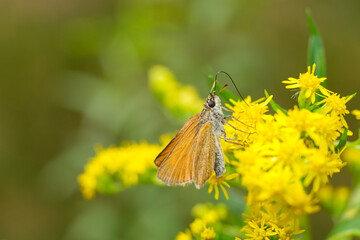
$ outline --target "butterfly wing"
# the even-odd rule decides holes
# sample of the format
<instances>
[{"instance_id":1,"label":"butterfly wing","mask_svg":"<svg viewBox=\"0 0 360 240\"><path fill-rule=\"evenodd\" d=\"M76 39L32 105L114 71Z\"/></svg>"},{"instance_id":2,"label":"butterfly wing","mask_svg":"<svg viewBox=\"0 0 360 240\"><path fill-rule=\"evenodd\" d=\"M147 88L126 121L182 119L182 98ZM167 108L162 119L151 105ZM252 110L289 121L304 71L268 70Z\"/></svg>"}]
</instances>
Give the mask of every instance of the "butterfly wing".
<instances>
[{"instance_id":1,"label":"butterfly wing","mask_svg":"<svg viewBox=\"0 0 360 240\"><path fill-rule=\"evenodd\" d=\"M200 129L200 122L199 113L190 119L183 127L171 142L167 146L158 156L155 160L155 164L160 167L156 176L168 184L184 184L192 181L194 177L194 151L196 146L197 136Z\"/></svg>"},{"instance_id":2,"label":"butterfly wing","mask_svg":"<svg viewBox=\"0 0 360 240\"><path fill-rule=\"evenodd\" d=\"M202 187L210 177L214 168L215 162L216 142L215 136L212 125L212 122L208 122L203 124L200 129L198 135L194 157L195 157L194 165L195 173L194 178L195 186L198 188Z\"/></svg>"},{"instance_id":3,"label":"butterfly wing","mask_svg":"<svg viewBox=\"0 0 360 240\"><path fill-rule=\"evenodd\" d=\"M195 124L199 124L197 123L201 120L199 118L200 114L196 114L185 123L185 124L180 130L177 134L163 150L156 158L154 162L156 165L156 166L160 167L161 163L167 158L177 145L182 138L183 138L185 133L189 130L189 128Z\"/></svg>"}]
</instances>

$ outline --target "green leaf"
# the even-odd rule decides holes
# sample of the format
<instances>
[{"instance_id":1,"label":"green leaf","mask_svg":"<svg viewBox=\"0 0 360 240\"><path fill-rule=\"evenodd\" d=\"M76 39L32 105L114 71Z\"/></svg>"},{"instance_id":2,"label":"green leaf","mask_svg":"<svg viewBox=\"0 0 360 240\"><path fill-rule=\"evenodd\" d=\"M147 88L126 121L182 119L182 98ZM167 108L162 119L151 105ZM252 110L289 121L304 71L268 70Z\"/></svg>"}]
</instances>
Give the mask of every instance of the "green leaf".
<instances>
[{"instance_id":1,"label":"green leaf","mask_svg":"<svg viewBox=\"0 0 360 240\"><path fill-rule=\"evenodd\" d=\"M230 101L230 99L237 101L239 100L239 97L238 97L229 91L229 90L226 89L217 94L217 95L227 103L231 105L233 105ZM208 75L208 81L211 87L213 85L214 81L215 81L214 76L210 75ZM217 92L221 89L222 89L223 85L221 85L218 81L215 88L216 93Z\"/></svg>"},{"instance_id":2,"label":"green leaf","mask_svg":"<svg viewBox=\"0 0 360 240\"><path fill-rule=\"evenodd\" d=\"M353 189L348 205L341 218L336 224L334 228L328 236L327 240L339 240L350 239L350 237L356 237L354 236L360 237L360 183Z\"/></svg>"},{"instance_id":3,"label":"green leaf","mask_svg":"<svg viewBox=\"0 0 360 240\"><path fill-rule=\"evenodd\" d=\"M345 99L346 100L350 98L354 98L355 97L357 93L355 92L354 94L346 96Z\"/></svg>"},{"instance_id":4,"label":"green leaf","mask_svg":"<svg viewBox=\"0 0 360 240\"><path fill-rule=\"evenodd\" d=\"M318 77L325 77L326 73L325 51L323 46L323 42L314 22L309 9L307 9L306 12L310 36L309 35L308 51L308 55L307 66L312 66L315 62L316 66L315 73ZM316 98L316 102L322 101L323 97L317 95ZM326 81L322 81L321 86L326 87Z\"/></svg>"},{"instance_id":5,"label":"green leaf","mask_svg":"<svg viewBox=\"0 0 360 240\"><path fill-rule=\"evenodd\" d=\"M360 237L360 215L357 215L356 217L350 220L344 221L343 221L337 225L333 231L330 234L329 238L326 239L331 240L342 240L345 238L357 236Z\"/></svg>"},{"instance_id":6,"label":"green leaf","mask_svg":"<svg viewBox=\"0 0 360 240\"><path fill-rule=\"evenodd\" d=\"M348 130L349 129L345 128L341 136L338 144L335 148L335 151L336 153L341 152L341 151L345 146L347 142L347 136Z\"/></svg>"},{"instance_id":7,"label":"green leaf","mask_svg":"<svg viewBox=\"0 0 360 240\"><path fill-rule=\"evenodd\" d=\"M301 237L296 239L306 240L310 240L312 239L311 236L310 220L310 216L308 215L304 215L300 217L300 223L301 229L306 229L306 231L296 236Z\"/></svg>"},{"instance_id":8,"label":"green leaf","mask_svg":"<svg viewBox=\"0 0 360 240\"><path fill-rule=\"evenodd\" d=\"M279 112L277 111L279 110L285 114L287 115L287 111L276 103L275 102L273 99L270 102L270 104L272 108L275 112ZM267 99L269 96L268 92L265 89L264 92Z\"/></svg>"},{"instance_id":9,"label":"green leaf","mask_svg":"<svg viewBox=\"0 0 360 240\"><path fill-rule=\"evenodd\" d=\"M321 37L316 27L312 17L309 9L307 9L306 12L309 30L310 36L309 35L308 56L308 60L307 62L308 66L312 66L315 62L316 66L315 74L319 77L324 77L326 72L325 53ZM321 84L324 86L324 82Z\"/></svg>"}]
</instances>

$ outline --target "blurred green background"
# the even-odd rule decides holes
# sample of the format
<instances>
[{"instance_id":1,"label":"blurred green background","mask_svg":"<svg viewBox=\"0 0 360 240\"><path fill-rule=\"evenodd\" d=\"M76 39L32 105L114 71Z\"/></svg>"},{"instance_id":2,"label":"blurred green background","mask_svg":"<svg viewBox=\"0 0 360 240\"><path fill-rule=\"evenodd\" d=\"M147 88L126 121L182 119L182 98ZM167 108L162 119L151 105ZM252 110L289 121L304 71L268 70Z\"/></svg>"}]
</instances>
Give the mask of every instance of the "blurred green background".
<instances>
[{"instance_id":1,"label":"blurred green background","mask_svg":"<svg viewBox=\"0 0 360 240\"><path fill-rule=\"evenodd\" d=\"M243 95L250 95L256 99L262 97L264 88L284 107L288 108L297 103L291 97L293 93L285 89L281 81L305 71L308 37L305 9L309 7L323 39L326 51L328 85L330 89L343 95L352 94L360 89L360 46L360 0L339 1L335 0L304 1L278 0L271 1L207 0L180 1L154 0L62 0L1 0L0 5L0 70L1 76L0 99L0 197L0 239L52 239L75 240L140 239L171 239L180 231L185 230L191 220L190 209L197 202L213 201L213 196L206 193L206 189L141 186L130 189L114 196L98 196L92 201L83 200L78 189L77 177L90 157L94 155L93 147L97 142L107 146L126 140L146 140L156 142L161 133L175 132L182 124L171 118L150 93L147 82L147 71L153 64L163 64L173 70L181 83L194 85L204 98L209 88L205 77L220 70L227 71L237 83ZM314 239L323 239L331 228L331 220L321 211L312 217ZM240 215L243 208L242 192L231 190L228 205ZM334 184L350 184L346 171L334 177ZM359 108L360 101L358 96L348 104L350 109ZM349 122L355 133L359 125L350 117Z\"/></svg>"}]
</instances>

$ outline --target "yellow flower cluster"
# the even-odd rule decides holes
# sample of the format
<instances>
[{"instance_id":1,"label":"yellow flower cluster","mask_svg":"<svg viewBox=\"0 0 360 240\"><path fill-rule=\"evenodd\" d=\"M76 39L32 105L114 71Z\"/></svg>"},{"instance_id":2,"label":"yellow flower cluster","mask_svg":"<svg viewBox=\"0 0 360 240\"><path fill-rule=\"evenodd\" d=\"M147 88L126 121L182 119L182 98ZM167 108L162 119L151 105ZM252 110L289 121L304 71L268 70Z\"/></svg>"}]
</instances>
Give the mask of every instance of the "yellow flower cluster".
<instances>
[{"instance_id":1,"label":"yellow flower cluster","mask_svg":"<svg viewBox=\"0 0 360 240\"><path fill-rule=\"evenodd\" d=\"M149 181L155 181L156 167L153 161L164 146L142 142L139 143L129 142L128 143L124 143L119 147L111 147L104 149L102 147L98 147L96 156L85 166L85 171L78 176L78 180L82 194L85 199L90 199L94 197L96 191L103 192L114 192L120 190L121 188L128 187L138 184L140 179L145 180L147 174ZM166 142L168 138L167 136L162 136L162 142Z\"/></svg>"},{"instance_id":2,"label":"yellow flower cluster","mask_svg":"<svg viewBox=\"0 0 360 240\"><path fill-rule=\"evenodd\" d=\"M214 228L216 224L226 219L228 215L228 211L225 205L219 204L215 206L210 203L206 204L198 204L192 208L192 214L194 218L194 222L190 223L190 228L185 231L186 232L181 232L176 236L175 240L190 240L194 239L208 240L215 239L216 235Z\"/></svg>"},{"instance_id":3,"label":"yellow flower cluster","mask_svg":"<svg viewBox=\"0 0 360 240\"><path fill-rule=\"evenodd\" d=\"M334 117L339 116L342 124L345 128L349 128L344 118L345 114L349 114L349 112L346 107L346 103L354 97L354 95L353 95L346 97L340 97L340 95L336 93L333 93L329 95L324 99L317 104L319 105L323 104L322 111L323 114L330 114Z\"/></svg>"},{"instance_id":4,"label":"yellow flower cluster","mask_svg":"<svg viewBox=\"0 0 360 240\"><path fill-rule=\"evenodd\" d=\"M234 118L229 119L224 127L226 132L227 138L239 140L239 143L246 146L252 143L255 135L257 122L260 121L268 110L267 104L272 100L272 96L268 97L267 99L263 98L257 100L253 102L250 96L249 96L243 100L245 101L235 101L231 98L230 101L233 105L226 104L226 107L233 111L232 115ZM225 144L224 141L222 146L225 152L229 149L239 148L239 145L229 144Z\"/></svg>"},{"instance_id":5,"label":"yellow flower cluster","mask_svg":"<svg viewBox=\"0 0 360 240\"><path fill-rule=\"evenodd\" d=\"M236 167L236 171L242 176L242 184L248 189L247 204L250 209L250 214L246 218L247 225L242 229L249 239L267 239L271 236L276 236L280 239L290 239L299 232L298 227L298 219L300 215L312 213L318 210L318 195L320 187L327 183L332 174L340 171L344 164L340 157L340 153L336 149L334 143L347 126L343 116L348 113L345 103L352 97L340 98L320 85L325 78L318 79L314 74L315 65L313 71L300 75L300 79L291 79L285 82L291 84L291 88L299 87L304 96L303 102L308 98L312 99L310 104L298 104L309 107L300 109L296 106L286 113L279 111L273 115L263 115L267 110L264 104L257 104L257 111L253 112L254 106L248 103L246 107L243 102L234 102L233 115L244 123L238 123L237 127L241 129L241 124L255 128L255 132L248 138L249 146L233 150L235 160L230 163ZM325 99L315 104L315 94L318 89L324 94ZM237 138L242 140L244 136L242 131ZM253 118L253 122L247 120ZM244 130L250 132L250 128Z\"/></svg>"},{"instance_id":6,"label":"yellow flower cluster","mask_svg":"<svg viewBox=\"0 0 360 240\"><path fill-rule=\"evenodd\" d=\"M175 77L171 71L167 68L161 65L154 65L149 71L149 81L150 87L154 94L162 104L164 106L175 116L183 119L187 119L201 111L204 101L204 100L200 98L197 92L194 87L187 85L184 86L177 82Z\"/></svg>"}]
</instances>

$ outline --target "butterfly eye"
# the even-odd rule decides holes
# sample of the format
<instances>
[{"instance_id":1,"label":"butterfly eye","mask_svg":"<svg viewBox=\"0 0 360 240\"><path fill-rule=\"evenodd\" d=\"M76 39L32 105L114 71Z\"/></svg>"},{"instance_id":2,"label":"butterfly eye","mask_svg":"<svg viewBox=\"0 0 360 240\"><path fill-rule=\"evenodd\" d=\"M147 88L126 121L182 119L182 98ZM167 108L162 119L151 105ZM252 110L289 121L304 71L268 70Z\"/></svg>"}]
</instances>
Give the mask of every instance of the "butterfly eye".
<instances>
[{"instance_id":1,"label":"butterfly eye","mask_svg":"<svg viewBox=\"0 0 360 240\"><path fill-rule=\"evenodd\" d=\"M208 106L212 108L215 106L215 101L211 100L208 102Z\"/></svg>"}]
</instances>

